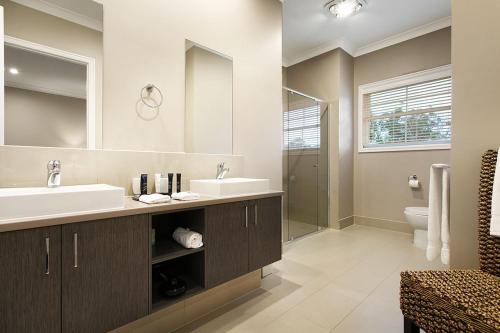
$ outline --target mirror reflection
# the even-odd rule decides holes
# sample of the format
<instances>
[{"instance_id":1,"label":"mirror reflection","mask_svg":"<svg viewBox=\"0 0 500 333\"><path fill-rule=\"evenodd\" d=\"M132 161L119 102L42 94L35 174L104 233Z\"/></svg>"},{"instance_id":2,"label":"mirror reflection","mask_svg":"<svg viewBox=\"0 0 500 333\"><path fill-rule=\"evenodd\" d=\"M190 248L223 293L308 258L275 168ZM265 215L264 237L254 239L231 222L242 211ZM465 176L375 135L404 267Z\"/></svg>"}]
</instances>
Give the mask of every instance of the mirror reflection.
<instances>
[{"instance_id":1,"label":"mirror reflection","mask_svg":"<svg viewBox=\"0 0 500 333\"><path fill-rule=\"evenodd\" d=\"M189 153L232 154L233 148L233 63L231 58L188 40L187 39L185 60L186 66L186 99L185 122L185 151Z\"/></svg>"},{"instance_id":2,"label":"mirror reflection","mask_svg":"<svg viewBox=\"0 0 500 333\"><path fill-rule=\"evenodd\" d=\"M38 0L20 3L0 0L0 4L3 8L3 15L0 20L4 28L0 48L4 55L3 62L4 73L3 78L4 93L0 98L0 144L22 146L31 146L96 149L101 147L102 55L103 51L102 38L102 22L103 6L92 0Z\"/></svg>"},{"instance_id":3,"label":"mirror reflection","mask_svg":"<svg viewBox=\"0 0 500 333\"><path fill-rule=\"evenodd\" d=\"M87 123L86 118L87 108L86 73L87 69L86 64L70 61L66 59L7 44L5 44L5 86L4 93L5 145L37 146L83 148L87 148Z\"/></svg>"}]
</instances>

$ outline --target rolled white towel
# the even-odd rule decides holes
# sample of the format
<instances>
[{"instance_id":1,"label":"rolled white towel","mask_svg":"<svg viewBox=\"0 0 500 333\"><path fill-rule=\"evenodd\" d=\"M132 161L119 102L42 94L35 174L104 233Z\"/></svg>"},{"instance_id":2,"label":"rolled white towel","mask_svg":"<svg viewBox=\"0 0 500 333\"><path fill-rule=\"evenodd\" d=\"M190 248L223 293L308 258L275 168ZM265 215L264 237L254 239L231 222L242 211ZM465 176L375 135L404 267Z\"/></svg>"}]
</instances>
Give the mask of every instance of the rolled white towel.
<instances>
[{"instance_id":1,"label":"rolled white towel","mask_svg":"<svg viewBox=\"0 0 500 333\"><path fill-rule=\"evenodd\" d=\"M200 199L200 195L198 193L186 192L179 192L177 193L173 193L172 195L172 199L183 201L187 201L196 200Z\"/></svg>"},{"instance_id":2,"label":"rolled white towel","mask_svg":"<svg viewBox=\"0 0 500 333\"><path fill-rule=\"evenodd\" d=\"M202 235L196 232L186 229L179 227L177 228L176 228L172 236L178 243L186 248L199 248L203 246L202 237Z\"/></svg>"},{"instance_id":3,"label":"rolled white towel","mask_svg":"<svg viewBox=\"0 0 500 333\"><path fill-rule=\"evenodd\" d=\"M156 193L156 194L145 195L141 195L138 200L144 203L151 204L167 203L171 201L171 200L170 196Z\"/></svg>"}]
</instances>

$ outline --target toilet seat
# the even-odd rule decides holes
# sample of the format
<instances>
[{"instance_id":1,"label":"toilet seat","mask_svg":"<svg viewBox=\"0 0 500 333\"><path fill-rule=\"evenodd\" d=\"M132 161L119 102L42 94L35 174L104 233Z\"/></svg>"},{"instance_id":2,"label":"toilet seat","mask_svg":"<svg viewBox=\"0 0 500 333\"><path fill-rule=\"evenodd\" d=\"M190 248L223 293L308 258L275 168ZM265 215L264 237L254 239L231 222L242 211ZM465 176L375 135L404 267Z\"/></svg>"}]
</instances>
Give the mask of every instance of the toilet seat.
<instances>
[{"instance_id":1,"label":"toilet seat","mask_svg":"<svg viewBox=\"0 0 500 333\"><path fill-rule=\"evenodd\" d=\"M408 214L422 216L428 216L429 212L429 211L428 207L406 207L405 209L405 213Z\"/></svg>"}]
</instances>

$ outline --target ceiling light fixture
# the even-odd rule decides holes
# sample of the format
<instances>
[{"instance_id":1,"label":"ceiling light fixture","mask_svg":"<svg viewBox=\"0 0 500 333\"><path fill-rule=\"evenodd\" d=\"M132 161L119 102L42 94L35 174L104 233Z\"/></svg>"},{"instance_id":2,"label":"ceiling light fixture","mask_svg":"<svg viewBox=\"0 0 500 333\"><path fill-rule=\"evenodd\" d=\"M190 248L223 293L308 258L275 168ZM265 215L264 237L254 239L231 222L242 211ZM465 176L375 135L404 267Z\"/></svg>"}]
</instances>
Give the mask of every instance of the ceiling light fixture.
<instances>
[{"instance_id":1,"label":"ceiling light fixture","mask_svg":"<svg viewBox=\"0 0 500 333\"><path fill-rule=\"evenodd\" d=\"M365 0L333 0L326 3L325 7L331 14L335 15L339 19L347 17L357 12L367 5Z\"/></svg>"},{"instance_id":2,"label":"ceiling light fixture","mask_svg":"<svg viewBox=\"0 0 500 333\"><path fill-rule=\"evenodd\" d=\"M10 74L15 75L19 74L19 70L16 68L10 68L9 71Z\"/></svg>"}]
</instances>

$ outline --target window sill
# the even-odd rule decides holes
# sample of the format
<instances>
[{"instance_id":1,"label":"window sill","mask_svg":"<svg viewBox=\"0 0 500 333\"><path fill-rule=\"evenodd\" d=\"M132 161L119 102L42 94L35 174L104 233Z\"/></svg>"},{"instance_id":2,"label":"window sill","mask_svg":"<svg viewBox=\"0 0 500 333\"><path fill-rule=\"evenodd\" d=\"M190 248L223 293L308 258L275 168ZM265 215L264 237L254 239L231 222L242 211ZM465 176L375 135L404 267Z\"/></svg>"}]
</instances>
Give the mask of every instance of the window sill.
<instances>
[{"instance_id":1,"label":"window sill","mask_svg":"<svg viewBox=\"0 0 500 333\"><path fill-rule=\"evenodd\" d=\"M366 153L387 152L410 151L419 151L442 150L451 150L451 144L431 144L429 145L422 145L404 146L382 147L358 147L358 153Z\"/></svg>"}]
</instances>

